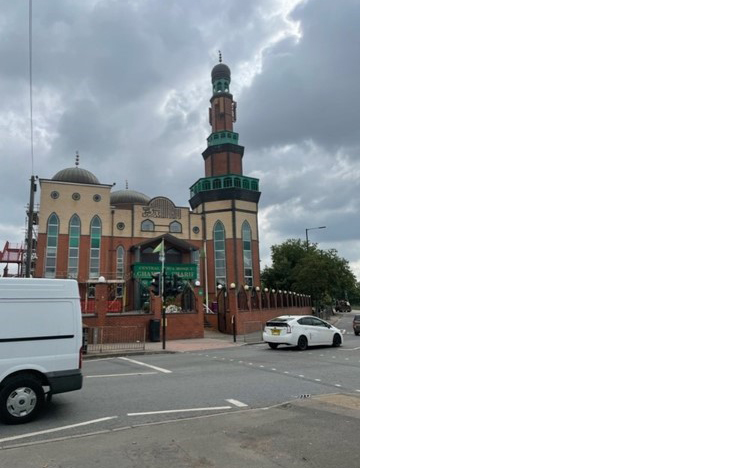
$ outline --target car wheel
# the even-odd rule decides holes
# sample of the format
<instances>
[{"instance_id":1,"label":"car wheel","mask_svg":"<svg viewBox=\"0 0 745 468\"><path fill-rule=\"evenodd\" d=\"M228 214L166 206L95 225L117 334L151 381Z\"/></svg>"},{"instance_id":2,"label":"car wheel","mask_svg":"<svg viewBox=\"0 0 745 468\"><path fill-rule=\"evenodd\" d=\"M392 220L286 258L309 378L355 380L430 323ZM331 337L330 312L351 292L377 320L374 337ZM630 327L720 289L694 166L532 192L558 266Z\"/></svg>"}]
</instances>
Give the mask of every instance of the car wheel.
<instances>
[{"instance_id":1,"label":"car wheel","mask_svg":"<svg viewBox=\"0 0 745 468\"><path fill-rule=\"evenodd\" d=\"M341 346L342 340L341 336L339 334L335 334L333 338L332 346L337 347Z\"/></svg>"},{"instance_id":2,"label":"car wheel","mask_svg":"<svg viewBox=\"0 0 745 468\"><path fill-rule=\"evenodd\" d=\"M279 345L278 343L268 343L269 347L272 349L277 349Z\"/></svg>"},{"instance_id":3,"label":"car wheel","mask_svg":"<svg viewBox=\"0 0 745 468\"><path fill-rule=\"evenodd\" d=\"M301 336L298 340L297 347L297 349L302 351L303 350L307 349L308 344L307 339L305 336Z\"/></svg>"},{"instance_id":4,"label":"car wheel","mask_svg":"<svg viewBox=\"0 0 745 468\"><path fill-rule=\"evenodd\" d=\"M37 416L43 405L45 397L41 383L34 377L30 375L19 375L9 379L0 393L0 419L6 423L11 424L19 424L29 422Z\"/></svg>"},{"instance_id":5,"label":"car wheel","mask_svg":"<svg viewBox=\"0 0 745 468\"><path fill-rule=\"evenodd\" d=\"M355 335L358 336L360 335L360 332L356 331L355 330Z\"/></svg>"}]
</instances>

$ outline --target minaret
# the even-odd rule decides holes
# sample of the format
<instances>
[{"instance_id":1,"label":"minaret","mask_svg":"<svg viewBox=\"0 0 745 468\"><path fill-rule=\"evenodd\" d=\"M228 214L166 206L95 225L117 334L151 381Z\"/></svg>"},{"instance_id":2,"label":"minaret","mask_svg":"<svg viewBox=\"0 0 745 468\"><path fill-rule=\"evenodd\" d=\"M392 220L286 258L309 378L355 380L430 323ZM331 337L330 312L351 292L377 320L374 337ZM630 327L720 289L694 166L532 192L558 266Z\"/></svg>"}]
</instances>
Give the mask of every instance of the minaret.
<instances>
[{"instance_id":1,"label":"minaret","mask_svg":"<svg viewBox=\"0 0 745 468\"><path fill-rule=\"evenodd\" d=\"M260 195L258 179L243 176L243 164L244 147L238 144L238 133L233 132L233 125L237 118L236 110L237 106L229 89L231 78L231 72L228 66L222 63L220 54L220 61L211 71L212 89L208 119L212 130L207 139L207 148L202 154L205 166L205 176L191 187L190 204L193 209L206 201L237 199L258 203ZM235 178L224 178L229 175Z\"/></svg>"},{"instance_id":2,"label":"minaret","mask_svg":"<svg viewBox=\"0 0 745 468\"><path fill-rule=\"evenodd\" d=\"M233 131L236 118L236 105L230 92L231 74L229 67L220 60L211 71L212 94L208 116L211 132L207 139L207 147L203 152L205 175L190 187L190 207L203 218L200 226L192 226L192 232L200 234L206 251L204 268L199 275L211 298L223 293L232 286L231 292L227 297L227 313L234 317L238 309L237 292L246 291L260 285L259 242L258 225L259 179L243 175L244 147L238 144L238 134ZM224 333L228 328L220 321L218 329Z\"/></svg>"}]
</instances>

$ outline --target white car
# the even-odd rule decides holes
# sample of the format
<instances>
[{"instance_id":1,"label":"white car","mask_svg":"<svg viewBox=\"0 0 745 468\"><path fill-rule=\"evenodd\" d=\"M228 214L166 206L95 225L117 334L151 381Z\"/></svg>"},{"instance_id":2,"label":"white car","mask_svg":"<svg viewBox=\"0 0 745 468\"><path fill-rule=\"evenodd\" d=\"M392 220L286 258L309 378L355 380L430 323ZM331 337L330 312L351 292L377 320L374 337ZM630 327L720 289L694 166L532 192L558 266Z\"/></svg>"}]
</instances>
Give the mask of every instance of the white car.
<instances>
[{"instance_id":1,"label":"white car","mask_svg":"<svg viewBox=\"0 0 745 468\"><path fill-rule=\"evenodd\" d=\"M263 333L263 339L272 349L276 349L280 344L295 346L300 350L305 350L308 346L323 345L341 346L343 342L341 330L326 322L314 316L302 315L284 315L272 319L266 322Z\"/></svg>"}]
</instances>

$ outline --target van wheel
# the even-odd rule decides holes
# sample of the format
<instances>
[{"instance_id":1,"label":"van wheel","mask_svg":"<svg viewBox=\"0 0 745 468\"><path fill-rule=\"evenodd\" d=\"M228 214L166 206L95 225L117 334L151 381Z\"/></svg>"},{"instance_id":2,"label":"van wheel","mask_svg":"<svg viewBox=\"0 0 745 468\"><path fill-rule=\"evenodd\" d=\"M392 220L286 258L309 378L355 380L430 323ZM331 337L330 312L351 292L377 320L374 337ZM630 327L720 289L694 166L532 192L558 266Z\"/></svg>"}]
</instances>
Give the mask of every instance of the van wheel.
<instances>
[{"instance_id":1,"label":"van wheel","mask_svg":"<svg viewBox=\"0 0 745 468\"><path fill-rule=\"evenodd\" d=\"M297 347L297 349L302 351L303 350L307 349L308 344L307 339L305 336L301 336L298 340Z\"/></svg>"},{"instance_id":2,"label":"van wheel","mask_svg":"<svg viewBox=\"0 0 745 468\"><path fill-rule=\"evenodd\" d=\"M4 386L0 392L0 419L8 424L19 424L28 422L34 419L38 414L43 406L45 397L41 383L35 377L28 375L18 375L7 380Z\"/></svg>"}]
</instances>

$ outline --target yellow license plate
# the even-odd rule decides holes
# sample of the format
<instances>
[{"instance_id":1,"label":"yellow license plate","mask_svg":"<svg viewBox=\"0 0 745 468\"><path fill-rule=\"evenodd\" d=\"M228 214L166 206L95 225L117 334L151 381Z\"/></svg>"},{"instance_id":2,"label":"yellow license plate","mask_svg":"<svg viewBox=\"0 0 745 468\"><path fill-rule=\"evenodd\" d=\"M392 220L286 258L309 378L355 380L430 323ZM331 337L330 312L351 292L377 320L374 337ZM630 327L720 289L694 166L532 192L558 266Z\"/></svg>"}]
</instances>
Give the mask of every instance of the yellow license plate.
<instances>
[{"instance_id":1,"label":"yellow license plate","mask_svg":"<svg viewBox=\"0 0 745 468\"><path fill-rule=\"evenodd\" d=\"M272 329L272 335L278 335L280 334L280 330L278 329Z\"/></svg>"}]
</instances>

